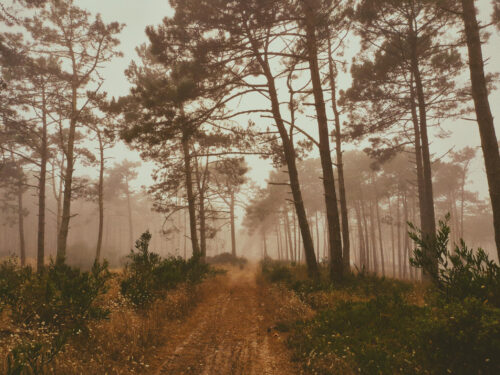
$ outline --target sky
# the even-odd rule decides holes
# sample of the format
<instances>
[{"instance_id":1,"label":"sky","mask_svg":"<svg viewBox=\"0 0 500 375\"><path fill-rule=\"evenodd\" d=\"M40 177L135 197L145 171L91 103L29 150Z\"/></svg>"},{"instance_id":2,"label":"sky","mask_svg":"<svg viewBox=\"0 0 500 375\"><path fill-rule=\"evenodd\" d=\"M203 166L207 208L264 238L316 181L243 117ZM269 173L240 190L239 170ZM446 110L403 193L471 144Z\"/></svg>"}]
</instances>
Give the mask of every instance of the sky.
<instances>
[{"instance_id":1,"label":"sky","mask_svg":"<svg viewBox=\"0 0 500 375\"><path fill-rule=\"evenodd\" d=\"M103 89L113 96L119 96L128 94L129 86L124 71L132 60L136 58L135 48L141 44L148 41L144 31L146 26L160 24L163 18L173 13L166 0L75 0L76 4L95 13L100 13L105 21L109 22L116 21L127 24L120 37L121 41L120 49L124 54L123 58L116 59L105 68L103 75L106 79ZM445 139L440 139L432 136L437 134L437 130L431 130L431 152L438 158L454 147L457 150L466 146L480 147L480 141L476 122L458 121L445 122L441 127L451 135ZM479 150L478 156L472 165L470 179L473 190L479 191L482 197L487 197L487 187L482 154ZM484 48L484 53L487 60L487 72L493 72L500 71L500 35L494 32L488 44ZM268 163L257 158L251 158L249 162L251 167L250 177L263 185L271 168ZM122 144L111 150L111 155L116 162L123 159L140 160L139 155ZM136 185L148 185L151 181L152 164L144 162L139 170L139 176ZM490 100L495 118L500 119L500 92L496 91L490 96ZM481 17L485 22L489 21L490 5L490 0L476 0L481 12ZM354 43L347 47L347 55L354 56L360 48ZM349 78L345 77L340 83L341 87L348 88ZM496 120L497 137L500 135L500 121ZM303 124L303 128L315 128L315 123Z\"/></svg>"}]
</instances>

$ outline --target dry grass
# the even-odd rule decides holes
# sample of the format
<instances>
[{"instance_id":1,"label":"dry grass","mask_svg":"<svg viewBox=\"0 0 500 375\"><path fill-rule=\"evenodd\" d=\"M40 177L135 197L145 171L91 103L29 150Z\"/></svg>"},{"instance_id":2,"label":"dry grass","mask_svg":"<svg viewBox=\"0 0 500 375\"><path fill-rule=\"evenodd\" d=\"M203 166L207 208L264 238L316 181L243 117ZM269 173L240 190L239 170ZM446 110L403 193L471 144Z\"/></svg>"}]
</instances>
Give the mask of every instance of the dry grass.
<instances>
[{"instance_id":1,"label":"dry grass","mask_svg":"<svg viewBox=\"0 0 500 375\"><path fill-rule=\"evenodd\" d=\"M119 278L113 278L109 292L98 303L110 309L110 319L93 323L89 326L89 331L71 339L44 372L46 374L87 374L91 375L114 374L142 374L147 373L151 363L154 359L157 349L168 341L170 328L184 318L203 296L203 286L194 286L182 285L159 299L151 306L143 310L134 310L122 297L119 292ZM3 314L0 321L0 372L5 372L7 354L14 346L27 339L38 340L48 334L41 329L33 330L18 330L9 321L6 314Z\"/></svg>"}]
</instances>

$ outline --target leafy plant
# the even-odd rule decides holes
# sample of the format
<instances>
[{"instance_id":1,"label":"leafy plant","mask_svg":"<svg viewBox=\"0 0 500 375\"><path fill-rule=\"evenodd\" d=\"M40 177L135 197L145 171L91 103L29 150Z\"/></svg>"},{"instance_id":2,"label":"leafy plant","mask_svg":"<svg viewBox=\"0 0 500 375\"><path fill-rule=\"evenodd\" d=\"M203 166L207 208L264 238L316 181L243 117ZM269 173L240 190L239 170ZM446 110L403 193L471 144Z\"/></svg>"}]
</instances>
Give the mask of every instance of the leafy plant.
<instances>
[{"instance_id":1,"label":"leafy plant","mask_svg":"<svg viewBox=\"0 0 500 375\"><path fill-rule=\"evenodd\" d=\"M409 234L418 246L414 251L414 256L410 260L412 265L422 269L432 277L441 296L445 296L445 302L454 299L464 300L469 297L474 297L500 307L500 267L492 260L488 256L483 249L474 250L467 247L463 240L449 252L448 248L450 229L448 225L449 215L447 215L444 221L439 221L437 234L434 240L426 239L420 230L410 223L410 228L414 231ZM432 261L427 254L435 254L439 266L437 272L433 271Z\"/></svg>"},{"instance_id":2,"label":"leafy plant","mask_svg":"<svg viewBox=\"0 0 500 375\"><path fill-rule=\"evenodd\" d=\"M88 331L88 325L91 320L107 318L109 311L100 307L96 300L108 291L107 283L111 277L107 263L95 263L90 271L84 271L61 263L57 264L53 262L40 273L33 273L30 267L18 268L14 261L10 260L0 264L0 287L3 291L0 295L0 301L15 325L19 326L20 341L10 352L7 359L7 374L43 373L44 369L63 348L69 338Z\"/></svg>"},{"instance_id":3,"label":"leafy plant","mask_svg":"<svg viewBox=\"0 0 500 375\"><path fill-rule=\"evenodd\" d=\"M159 297L162 293L175 287L182 282L199 283L210 271L210 267L199 259L194 257L187 261L179 257L170 257L164 260L157 254L149 251L149 244L152 237L148 230L136 242L136 251L132 250L128 257L129 261L126 266L125 271L125 275L121 283L121 293L134 305L138 307L143 307L149 304Z\"/></svg>"},{"instance_id":4,"label":"leafy plant","mask_svg":"<svg viewBox=\"0 0 500 375\"><path fill-rule=\"evenodd\" d=\"M16 305L20 295L20 289L23 284L33 276L33 272L31 267L20 268L16 259L14 257L0 263L0 313L6 308L4 307Z\"/></svg>"},{"instance_id":5,"label":"leafy plant","mask_svg":"<svg viewBox=\"0 0 500 375\"><path fill-rule=\"evenodd\" d=\"M289 345L294 349L295 357L303 363L305 368L313 373L324 374L349 373L372 374L411 374L418 373L419 367L415 360L410 343L411 338L415 335L414 318L425 313L425 309L409 305L398 295L390 297L386 296L378 297L366 302L340 302L335 308L321 311L313 319L303 322L299 322L289 340ZM332 358L331 364L337 362L336 366L328 368L325 363L325 359Z\"/></svg>"},{"instance_id":6,"label":"leafy plant","mask_svg":"<svg viewBox=\"0 0 500 375\"><path fill-rule=\"evenodd\" d=\"M419 362L427 369L432 369L431 373L438 374L457 374L461 375L476 374L488 375L500 373L500 309L488 305L476 298L467 298L461 301L453 301L440 308L434 308L431 315L417 317L415 326L417 342L413 345L415 347Z\"/></svg>"},{"instance_id":7,"label":"leafy plant","mask_svg":"<svg viewBox=\"0 0 500 375\"><path fill-rule=\"evenodd\" d=\"M277 283L281 282L288 283L292 282L293 277L292 272L289 265L283 262L275 261L268 259L264 259L261 264L263 274L270 282Z\"/></svg>"}]
</instances>

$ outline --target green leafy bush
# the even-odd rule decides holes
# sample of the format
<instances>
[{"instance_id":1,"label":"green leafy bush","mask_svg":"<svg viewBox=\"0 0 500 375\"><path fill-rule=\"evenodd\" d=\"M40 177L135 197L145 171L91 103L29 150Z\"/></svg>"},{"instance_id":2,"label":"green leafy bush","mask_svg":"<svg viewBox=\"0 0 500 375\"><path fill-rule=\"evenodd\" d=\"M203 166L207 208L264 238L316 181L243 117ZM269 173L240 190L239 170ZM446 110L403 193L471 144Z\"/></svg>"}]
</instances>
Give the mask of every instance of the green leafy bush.
<instances>
[{"instance_id":1,"label":"green leafy bush","mask_svg":"<svg viewBox=\"0 0 500 375\"><path fill-rule=\"evenodd\" d=\"M83 330L90 319L107 317L108 312L95 304L96 299L107 292L107 282L111 277L107 263L101 264L96 263L88 273L77 268L62 264L51 263L43 272L35 273L29 267L23 268L13 267L13 263L9 261L0 265L0 276L2 291L0 298L2 304L8 308L11 317L15 323L28 325L33 324L49 325L53 327L75 330Z\"/></svg>"},{"instance_id":2,"label":"green leafy bush","mask_svg":"<svg viewBox=\"0 0 500 375\"><path fill-rule=\"evenodd\" d=\"M409 304L397 294L393 296L383 296L364 302L341 302L334 308L321 311L311 320L296 323L288 343L294 351L295 359L303 363L306 370L316 374L358 373L363 374L454 374L465 375L474 374L491 375L500 373L500 310L487 305L476 299L467 299L463 301L450 303L443 307L421 307ZM330 368L325 363L339 363Z\"/></svg>"},{"instance_id":3,"label":"green leafy bush","mask_svg":"<svg viewBox=\"0 0 500 375\"><path fill-rule=\"evenodd\" d=\"M212 257L207 257L206 260L208 264L228 264L236 266L243 266L247 264L247 259L242 257L238 257L226 252L227 253L222 253L214 256Z\"/></svg>"},{"instance_id":4,"label":"green leafy bush","mask_svg":"<svg viewBox=\"0 0 500 375\"><path fill-rule=\"evenodd\" d=\"M157 254L149 251L149 245L152 235L147 231L141 235L140 239L136 241L136 251L132 250L128 257L129 261L125 268L125 274L121 284L121 293L134 305L138 307L143 307L149 304L159 297L162 293L177 286L181 282L199 283L210 271L210 267L196 258L191 258L188 262L179 257L170 257L164 260Z\"/></svg>"},{"instance_id":5,"label":"green leafy bush","mask_svg":"<svg viewBox=\"0 0 500 375\"><path fill-rule=\"evenodd\" d=\"M354 372L364 374L411 374L418 373L419 367L415 360L410 344L410 338L415 335L414 324L414 317L425 313L425 309L406 304L399 296L390 297L384 296L365 302L341 302L333 309L328 309L320 312L311 321L299 322L289 340L289 344L294 350L296 359L304 363L305 368L313 373L322 374L336 374L339 369L339 365L332 367L331 370L325 367L324 357L330 358L333 353L334 360L342 363L342 367L346 373Z\"/></svg>"},{"instance_id":6,"label":"green leafy bush","mask_svg":"<svg viewBox=\"0 0 500 375\"><path fill-rule=\"evenodd\" d=\"M414 345L418 356L419 362L433 374L452 374L465 375L474 374L491 375L500 373L500 309L492 307L475 298L467 298L461 302L454 301L441 308L433 309L432 314L420 318L416 320L417 341Z\"/></svg>"},{"instance_id":7,"label":"green leafy bush","mask_svg":"<svg viewBox=\"0 0 500 375\"><path fill-rule=\"evenodd\" d=\"M440 221L435 240L426 239L414 225L410 224L411 229L410 236L418 246L414 251L414 257L410 260L413 266L424 269L433 279L441 296L446 302L453 299L464 300L469 297L474 297L500 307L500 267L492 260L488 256L483 249L473 250L468 248L462 239L452 252L448 248L450 229L447 223L449 214L444 221ZM432 262L428 254L434 254L438 263L438 272L433 271Z\"/></svg>"},{"instance_id":8,"label":"green leafy bush","mask_svg":"<svg viewBox=\"0 0 500 375\"><path fill-rule=\"evenodd\" d=\"M288 283L292 282L293 278L292 272L289 265L284 262L275 261L268 259L264 259L261 263L262 273L270 282L277 283L283 282Z\"/></svg>"},{"instance_id":9,"label":"green leafy bush","mask_svg":"<svg viewBox=\"0 0 500 375\"><path fill-rule=\"evenodd\" d=\"M10 352L7 359L7 365L6 374L42 373L45 367L60 351L71 336L87 332L89 321L96 319L102 319L108 317L109 311L100 307L97 302L98 298L108 291L107 282L111 277L107 263L100 264L95 263L90 271L85 271L63 264L52 263L40 273L33 273L30 267L20 268L12 260L0 264L0 303L7 312L12 321L18 327L19 342Z\"/></svg>"},{"instance_id":10,"label":"green leafy bush","mask_svg":"<svg viewBox=\"0 0 500 375\"><path fill-rule=\"evenodd\" d=\"M20 268L16 259L14 257L0 263L0 314L4 309L6 307L15 305L20 295L20 289L23 284L33 276L33 272L31 267Z\"/></svg>"}]
</instances>

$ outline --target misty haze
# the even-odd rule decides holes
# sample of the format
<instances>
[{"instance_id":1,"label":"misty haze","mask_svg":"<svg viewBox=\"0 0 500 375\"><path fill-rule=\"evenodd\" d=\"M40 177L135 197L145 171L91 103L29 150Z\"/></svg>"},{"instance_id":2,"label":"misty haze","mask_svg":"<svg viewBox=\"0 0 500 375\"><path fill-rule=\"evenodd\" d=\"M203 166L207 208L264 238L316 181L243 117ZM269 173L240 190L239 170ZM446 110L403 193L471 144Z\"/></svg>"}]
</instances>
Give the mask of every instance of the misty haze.
<instances>
[{"instance_id":1,"label":"misty haze","mask_svg":"<svg viewBox=\"0 0 500 375\"><path fill-rule=\"evenodd\" d=\"M500 0L0 0L0 374L129 374L258 375L443 374L500 374L500 90Z\"/></svg>"}]
</instances>

